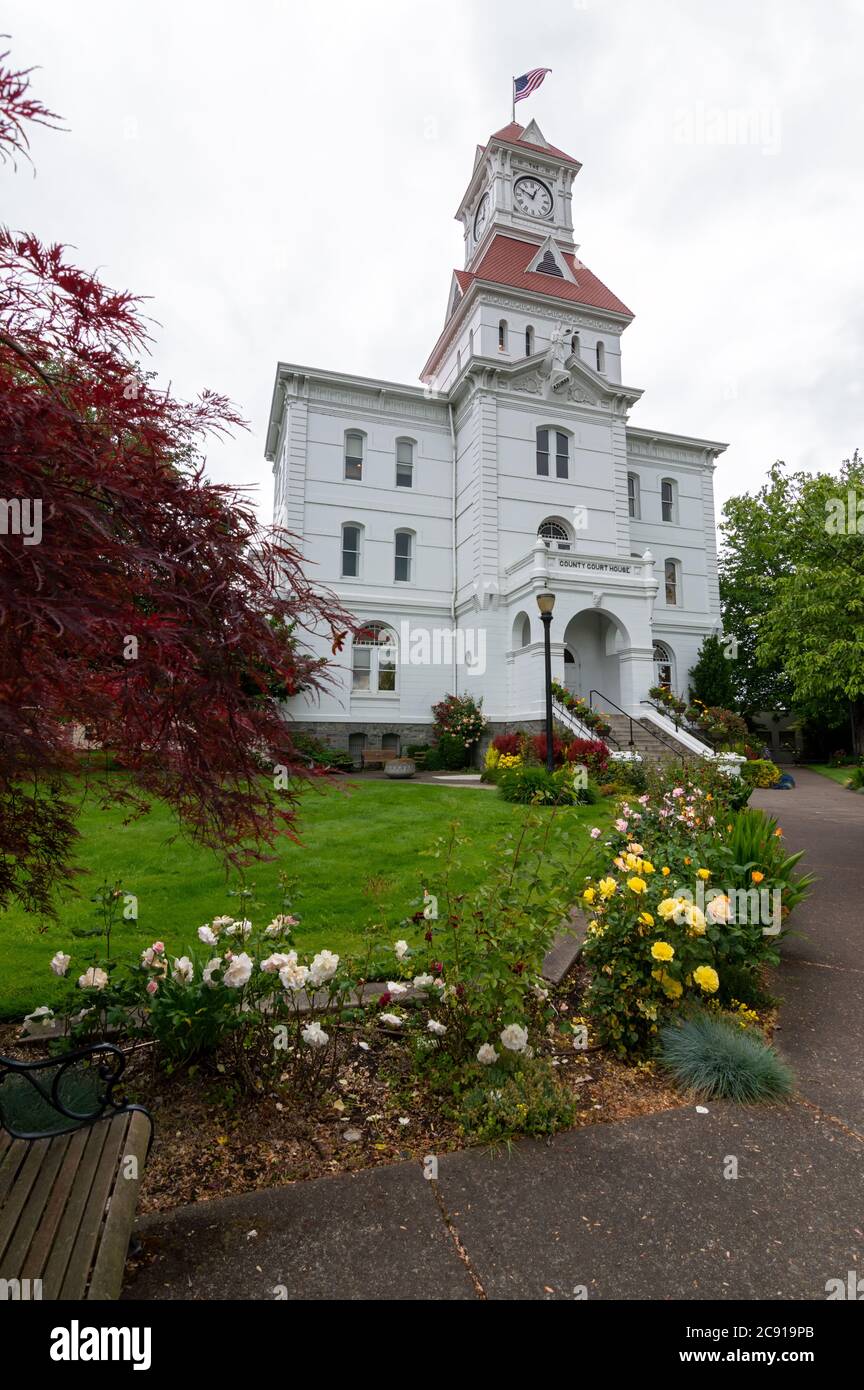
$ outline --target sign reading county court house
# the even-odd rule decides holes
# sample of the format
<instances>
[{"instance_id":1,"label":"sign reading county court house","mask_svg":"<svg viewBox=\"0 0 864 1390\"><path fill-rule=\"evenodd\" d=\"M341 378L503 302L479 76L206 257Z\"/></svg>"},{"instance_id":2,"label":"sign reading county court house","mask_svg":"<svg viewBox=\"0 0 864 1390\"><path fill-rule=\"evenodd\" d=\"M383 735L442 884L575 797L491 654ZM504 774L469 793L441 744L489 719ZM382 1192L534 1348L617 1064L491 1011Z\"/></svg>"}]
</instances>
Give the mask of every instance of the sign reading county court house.
<instances>
[{"instance_id":1,"label":"sign reading county court house","mask_svg":"<svg viewBox=\"0 0 864 1390\"><path fill-rule=\"evenodd\" d=\"M584 560L572 558L559 558L559 566L563 568L571 568L603 573L616 573L628 575L633 571L630 565Z\"/></svg>"}]
</instances>

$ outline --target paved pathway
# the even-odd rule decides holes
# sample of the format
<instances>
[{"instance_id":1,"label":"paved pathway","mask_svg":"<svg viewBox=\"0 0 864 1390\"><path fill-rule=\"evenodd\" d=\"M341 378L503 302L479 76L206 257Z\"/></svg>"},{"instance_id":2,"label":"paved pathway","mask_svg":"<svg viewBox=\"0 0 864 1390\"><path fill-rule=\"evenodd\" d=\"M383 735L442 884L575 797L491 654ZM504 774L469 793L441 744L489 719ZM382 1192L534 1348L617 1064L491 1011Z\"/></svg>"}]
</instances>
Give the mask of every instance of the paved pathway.
<instances>
[{"instance_id":1,"label":"paved pathway","mask_svg":"<svg viewBox=\"0 0 864 1390\"><path fill-rule=\"evenodd\" d=\"M779 1042L799 1074L800 1098L783 1107L685 1106L673 1112L561 1134L548 1142L524 1141L494 1157L477 1148L441 1158L436 1181L426 1181L418 1164L402 1164L186 1208L139 1223L154 1259L127 1282L124 1298L573 1299L584 1289L590 1299L823 1299L827 1280L864 1272L864 1044L862 1013L864 922L864 800L813 773L801 772L796 792L756 794L754 801L778 815L791 849L807 848L807 865L821 880L810 900L799 908L776 985L783 998ZM723 1177L729 1156L738 1159L738 1180Z\"/></svg>"}]
</instances>

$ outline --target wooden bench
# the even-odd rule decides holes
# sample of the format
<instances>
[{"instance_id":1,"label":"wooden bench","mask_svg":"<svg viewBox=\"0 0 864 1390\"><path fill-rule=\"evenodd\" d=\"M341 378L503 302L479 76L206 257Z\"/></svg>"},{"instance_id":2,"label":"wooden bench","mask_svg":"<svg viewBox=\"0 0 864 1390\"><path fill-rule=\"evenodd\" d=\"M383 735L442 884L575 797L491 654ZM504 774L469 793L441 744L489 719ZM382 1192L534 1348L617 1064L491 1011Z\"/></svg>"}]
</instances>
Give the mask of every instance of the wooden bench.
<instances>
[{"instance_id":1,"label":"wooden bench","mask_svg":"<svg viewBox=\"0 0 864 1390\"><path fill-rule=\"evenodd\" d=\"M0 1298L40 1298L46 1300L111 1300L119 1296L142 1176L152 1137L152 1121L143 1107L118 1101L113 1094L126 1063L122 1051L111 1044L101 1043L45 1060L26 1062L0 1057Z\"/></svg>"},{"instance_id":2,"label":"wooden bench","mask_svg":"<svg viewBox=\"0 0 864 1390\"><path fill-rule=\"evenodd\" d=\"M383 765L392 760L401 758L402 754L395 750L385 749L362 750L362 767L366 767L376 765Z\"/></svg>"}]
</instances>

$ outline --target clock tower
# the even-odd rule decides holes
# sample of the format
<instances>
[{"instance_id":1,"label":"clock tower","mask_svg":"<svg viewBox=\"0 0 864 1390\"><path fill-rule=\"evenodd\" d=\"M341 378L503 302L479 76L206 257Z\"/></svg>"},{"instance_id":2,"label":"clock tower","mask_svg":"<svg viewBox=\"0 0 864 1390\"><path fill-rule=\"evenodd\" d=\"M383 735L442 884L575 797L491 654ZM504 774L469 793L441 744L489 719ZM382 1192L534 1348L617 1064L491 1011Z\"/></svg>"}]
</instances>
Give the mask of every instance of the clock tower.
<instances>
[{"instance_id":1,"label":"clock tower","mask_svg":"<svg viewBox=\"0 0 864 1390\"><path fill-rule=\"evenodd\" d=\"M565 251L574 251L571 203L573 181L581 166L578 161L548 143L533 119L526 128L514 122L495 133L485 146L478 146L472 177L456 215L463 225L465 241L465 269L472 269L478 264L496 231L544 242L551 235Z\"/></svg>"}]
</instances>

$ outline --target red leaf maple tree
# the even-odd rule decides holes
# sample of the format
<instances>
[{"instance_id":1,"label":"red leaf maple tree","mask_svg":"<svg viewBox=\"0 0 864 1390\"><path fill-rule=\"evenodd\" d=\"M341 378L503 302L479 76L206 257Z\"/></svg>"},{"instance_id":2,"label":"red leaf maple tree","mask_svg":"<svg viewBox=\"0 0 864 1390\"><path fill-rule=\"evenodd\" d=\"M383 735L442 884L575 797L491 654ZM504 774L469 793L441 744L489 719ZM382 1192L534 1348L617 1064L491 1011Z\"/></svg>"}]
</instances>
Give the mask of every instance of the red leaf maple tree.
<instances>
[{"instance_id":1,"label":"red leaf maple tree","mask_svg":"<svg viewBox=\"0 0 864 1390\"><path fill-rule=\"evenodd\" d=\"M78 803L83 793L124 804L130 817L145 811L150 795L170 803L187 833L234 863L248 862L286 833L294 837L298 792L309 763L295 748L278 699L327 680L326 666L303 645L303 632L325 632L335 653L352 623L335 599L312 588L288 532L262 527L242 491L206 480L201 449L205 437L243 424L229 400L207 390L192 404L175 399L137 366L149 342L139 297L113 290L69 262L65 248L0 227L0 909L17 900L30 910L51 915L58 890L72 881ZM14 71L0 55L0 157L7 166L28 155L27 122L55 125L57 118L29 94L29 72ZM81 731L130 775L108 776L104 760L81 757Z\"/></svg>"}]
</instances>

